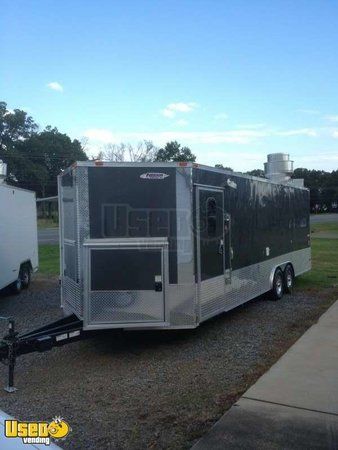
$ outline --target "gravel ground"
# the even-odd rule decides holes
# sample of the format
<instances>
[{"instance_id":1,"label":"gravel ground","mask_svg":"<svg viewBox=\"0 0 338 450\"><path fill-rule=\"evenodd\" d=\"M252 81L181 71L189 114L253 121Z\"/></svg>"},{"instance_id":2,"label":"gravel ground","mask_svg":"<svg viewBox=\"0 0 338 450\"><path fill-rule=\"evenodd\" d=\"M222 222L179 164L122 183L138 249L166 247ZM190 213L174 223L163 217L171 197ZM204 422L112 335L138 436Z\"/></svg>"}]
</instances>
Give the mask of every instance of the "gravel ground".
<instances>
[{"instance_id":1,"label":"gravel ground","mask_svg":"<svg viewBox=\"0 0 338 450\"><path fill-rule=\"evenodd\" d=\"M260 375L266 371L292 344L337 298L338 290L328 289L320 291L296 292L291 296L285 296L281 302L271 302L267 296L258 298L239 308L209 321L195 330L158 332L108 332L103 335L40 354L24 355L17 360L16 384L19 389L14 395L0 391L0 409L22 420L48 420L57 415L64 417L72 426L72 433L64 442L58 443L65 449L181 449L188 448L209 429L212 425ZM1 296L0 301L0 315L14 315L19 331L28 330L61 317L59 306L59 290L56 280L39 280L33 283L31 289L18 296ZM5 385L7 372L5 367L0 366L0 378ZM1 324L1 335L5 327Z\"/></svg>"}]
</instances>

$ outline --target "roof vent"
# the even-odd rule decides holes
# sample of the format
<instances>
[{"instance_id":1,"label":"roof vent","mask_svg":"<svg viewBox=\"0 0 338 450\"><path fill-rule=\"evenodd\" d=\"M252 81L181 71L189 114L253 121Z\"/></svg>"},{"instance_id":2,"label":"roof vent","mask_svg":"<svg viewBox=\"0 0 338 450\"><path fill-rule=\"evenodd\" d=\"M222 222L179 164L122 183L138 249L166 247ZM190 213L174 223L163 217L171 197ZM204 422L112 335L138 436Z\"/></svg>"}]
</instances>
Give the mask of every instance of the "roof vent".
<instances>
[{"instance_id":1,"label":"roof vent","mask_svg":"<svg viewBox=\"0 0 338 450\"><path fill-rule=\"evenodd\" d=\"M7 175L7 164L0 160L0 184L4 182Z\"/></svg>"},{"instance_id":2,"label":"roof vent","mask_svg":"<svg viewBox=\"0 0 338 450\"><path fill-rule=\"evenodd\" d=\"M293 162L289 158L289 154L283 153L275 153L267 155L267 161L264 165L265 176L272 181L280 183L288 183L293 173Z\"/></svg>"}]
</instances>

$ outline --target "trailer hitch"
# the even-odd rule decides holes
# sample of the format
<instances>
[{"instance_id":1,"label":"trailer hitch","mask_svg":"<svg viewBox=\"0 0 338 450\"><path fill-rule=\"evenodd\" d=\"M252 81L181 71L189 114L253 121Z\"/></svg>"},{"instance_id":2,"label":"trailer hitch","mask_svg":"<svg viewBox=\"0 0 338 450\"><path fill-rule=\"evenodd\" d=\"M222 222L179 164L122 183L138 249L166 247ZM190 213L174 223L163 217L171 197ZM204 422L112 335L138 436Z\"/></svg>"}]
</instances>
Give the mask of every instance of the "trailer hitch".
<instances>
[{"instance_id":1,"label":"trailer hitch","mask_svg":"<svg viewBox=\"0 0 338 450\"><path fill-rule=\"evenodd\" d=\"M73 314L63 318L32 331L21 335L15 331L15 322L13 318L9 317L0 317L0 320L8 320L8 327L7 332L0 342L0 361L8 366L8 385L3 389L11 394L17 390L14 386L14 370L17 357L21 355L36 352L42 352L50 350L54 347L62 346L75 341L94 336L96 333L92 331L90 332L83 330L83 322Z\"/></svg>"},{"instance_id":2,"label":"trailer hitch","mask_svg":"<svg viewBox=\"0 0 338 450\"><path fill-rule=\"evenodd\" d=\"M2 342L4 345L4 349L7 350L7 355L5 354L4 356L7 361L8 369L8 383L4 390L10 393L14 392L17 390L14 386L14 370L16 359L16 344L18 341L18 332L15 331L15 322L13 318L0 317L4 320L8 320L8 329L7 334L3 337Z\"/></svg>"}]
</instances>

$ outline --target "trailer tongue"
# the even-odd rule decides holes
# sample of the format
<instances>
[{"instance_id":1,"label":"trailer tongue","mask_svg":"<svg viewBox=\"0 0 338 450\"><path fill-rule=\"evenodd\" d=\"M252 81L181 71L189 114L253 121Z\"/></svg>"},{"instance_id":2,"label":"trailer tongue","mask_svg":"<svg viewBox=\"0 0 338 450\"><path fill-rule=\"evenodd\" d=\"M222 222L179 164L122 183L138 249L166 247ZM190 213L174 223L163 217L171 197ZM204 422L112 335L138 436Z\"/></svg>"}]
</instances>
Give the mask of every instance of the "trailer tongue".
<instances>
[{"instance_id":1,"label":"trailer tongue","mask_svg":"<svg viewBox=\"0 0 338 450\"><path fill-rule=\"evenodd\" d=\"M10 393L16 391L14 384L14 370L16 359L18 356L34 352L43 352L51 349L57 347L80 340L85 338L94 336L95 332L91 331L83 331L83 321L73 314L68 316L27 333L21 335L15 331L15 319L2 317L1 319L8 320L8 330L6 335L2 338L0 346L0 361L8 366L8 384L4 389Z\"/></svg>"}]
</instances>

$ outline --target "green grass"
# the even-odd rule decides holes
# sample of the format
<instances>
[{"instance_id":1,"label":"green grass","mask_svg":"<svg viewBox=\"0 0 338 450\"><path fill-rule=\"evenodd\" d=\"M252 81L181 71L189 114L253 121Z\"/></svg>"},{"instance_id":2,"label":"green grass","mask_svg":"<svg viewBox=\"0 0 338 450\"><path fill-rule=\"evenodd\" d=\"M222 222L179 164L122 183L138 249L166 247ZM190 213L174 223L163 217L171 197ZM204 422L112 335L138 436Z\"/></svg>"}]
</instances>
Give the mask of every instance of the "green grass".
<instances>
[{"instance_id":1,"label":"green grass","mask_svg":"<svg viewBox=\"0 0 338 450\"><path fill-rule=\"evenodd\" d=\"M38 218L37 221L38 228L57 228L58 226L58 219L48 219Z\"/></svg>"},{"instance_id":2,"label":"green grass","mask_svg":"<svg viewBox=\"0 0 338 450\"><path fill-rule=\"evenodd\" d=\"M39 273L43 275L59 275L59 268L60 270L59 261L59 245L39 245Z\"/></svg>"},{"instance_id":3,"label":"green grass","mask_svg":"<svg viewBox=\"0 0 338 450\"><path fill-rule=\"evenodd\" d=\"M338 218L336 222L320 223L316 223L311 226L311 233L324 232L337 232L338 234Z\"/></svg>"},{"instance_id":4,"label":"green grass","mask_svg":"<svg viewBox=\"0 0 338 450\"><path fill-rule=\"evenodd\" d=\"M312 254L312 270L309 272L297 278L297 287L304 288L326 288L331 287L334 285L338 286L338 239L331 239L315 238L311 240Z\"/></svg>"}]
</instances>

